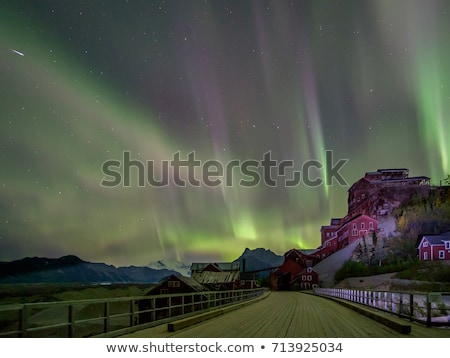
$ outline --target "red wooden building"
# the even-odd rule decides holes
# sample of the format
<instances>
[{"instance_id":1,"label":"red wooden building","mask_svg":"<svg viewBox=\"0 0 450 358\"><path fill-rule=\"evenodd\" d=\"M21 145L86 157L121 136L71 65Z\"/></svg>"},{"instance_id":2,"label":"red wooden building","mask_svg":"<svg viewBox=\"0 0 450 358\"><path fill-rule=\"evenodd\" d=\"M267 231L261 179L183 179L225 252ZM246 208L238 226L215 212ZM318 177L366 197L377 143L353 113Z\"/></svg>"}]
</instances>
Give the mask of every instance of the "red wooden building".
<instances>
[{"instance_id":1,"label":"red wooden building","mask_svg":"<svg viewBox=\"0 0 450 358\"><path fill-rule=\"evenodd\" d=\"M314 267L306 267L292 279L290 284L293 289L306 290L312 289L319 286L319 276L317 272L312 268Z\"/></svg>"},{"instance_id":2,"label":"red wooden building","mask_svg":"<svg viewBox=\"0 0 450 358\"><path fill-rule=\"evenodd\" d=\"M191 277L201 284L212 290L228 290L239 289L241 288L240 275L240 266L239 262L227 262L223 263L193 263L191 266Z\"/></svg>"},{"instance_id":3,"label":"red wooden building","mask_svg":"<svg viewBox=\"0 0 450 358\"><path fill-rule=\"evenodd\" d=\"M424 235L420 237L418 243L417 247L419 252L419 259L425 261L432 260L450 260L450 232L448 232L438 235Z\"/></svg>"},{"instance_id":4,"label":"red wooden building","mask_svg":"<svg viewBox=\"0 0 450 358\"><path fill-rule=\"evenodd\" d=\"M317 250L302 250L292 249L284 254L284 263L274 271L270 277L270 281L271 289L276 290L289 290L293 289L292 282L294 278L306 268L313 266L321 260L313 254Z\"/></svg>"},{"instance_id":5,"label":"red wooden building","mask_svg":"<svg viewBox=\"0 0 450 358\"><path fill-rule=\"evenodd\" d=\"M428 195L430 190L430 178L425 176L409 177L409 170L405 168L395 168L393 169L379 169L374 172L366 172L364 176L353 184L348 191L348 215L353 216L357 214L363 214L377 218L387 214L402 201L409 198L413 194Z\"/></svg>"},{"instance_id":6,"label":"red wooden building","mask_svg":"<svg viewBox=\"0 0 450 358\"><path fill-rule=\"evenodd\" d=\"M320 259L322 259L341 249L345 246L354 242L360 238L371 234L378 231L377 220L366 215L358 214L350 218L347 217L342 219L331 219L330 225L321 227L321 245L313 255Z\"/></svg>"},{"instance_id":7,"label":"red wooden building","mask_svg":"<svg viewBox=\"0 0 450 358\"><path fill-rule=\"evenodd\" d=\"M184 297L180 296L170 298L166 295L175 294L191 293L208 291L208 289L192 278L179 275L171 275L159 283L145 294L145 296L152 296L157 295L162 297L147 300L145 299L139 301L139 322L142 323L149 322L169 317L169 309L162 309L169 306L169 298L170 300L171 306L178 306L184 303L184 304L200 302L205 298L200 295L194 296L188 295ZM183 312L181 307L176 308L172 308L172 315L180 314ZM157 311L146 311L156 307Z\"/></svg>"}]
</instances>

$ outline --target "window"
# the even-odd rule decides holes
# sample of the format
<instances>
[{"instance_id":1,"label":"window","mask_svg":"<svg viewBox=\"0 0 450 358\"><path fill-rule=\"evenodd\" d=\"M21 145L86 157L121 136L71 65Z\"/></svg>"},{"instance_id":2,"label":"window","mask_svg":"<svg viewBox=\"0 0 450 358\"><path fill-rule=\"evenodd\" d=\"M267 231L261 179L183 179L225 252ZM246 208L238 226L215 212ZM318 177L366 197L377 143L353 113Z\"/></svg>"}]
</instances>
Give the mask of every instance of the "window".
<instances>
[{"instance_id":1,"label":"window","mask_svg":"<svg viewBox=\"0 0 450 358\"><path fill-rule=\"evenodd\" d=\"M302 275L302 281L306 281L306 275Z\"/></svg>"},{"instance_id":2,"label":"window","mask_svg":"<svg viewBox=\"0 0 450 358\"><path fill-rule=\"evenodd\" d=\"M168 287L173 287L175 288L180 287L180 282L178 281L168 281Z\"/></svg>"},{"instance_id":3,"label":"window","mask_svg":"<svg viewBox=\"0 0 450 358\"><path fill-rule=\"evenodd\" d=\"M160 294L169 294L169 290L167 289L160 289Z\"/></svg>"},{"instance_id":4,"label":"window","mask_svg":"<svg viewBox=\"0 0 450 358\"><path fill-rule=\"evenodd\" d=\"M308 281L311 281L312 280L312 276L310 275L308 275L307 278Z\"/></svg>"},{"instance_id":5,"label":"window","mask_svg":"<svg viewBox=\"0 0 450 358\"><path fill-rule=\"evenodd\" d=\"M310 267L308 267L307 270L308 273L312 272L312 268Z\"/></svg>"},{"instance_id":6,"label":"window","mask_svg":"<svg viewBox=\"0 0 450 358\"><path fill-rule=\"evenodd\" d=\"M362 222L361 225L361 229L365 229L365 223Z\"/></svg>"},{"instance_id":7,"label":"window","mask_svg":"<svg viewBox=\"0 0 450 358\"><path fill-rule=\"evenodd\" d=\"M445 251L443 250L439 250L439 259L444 259L445 257Z\"/></svg>"},{"instance_id":8,"label":"window","mask_svg":"<svg viewBox=\"0 0 450 358\"><path fill-rule=\"evenodd\" d=\"M356 223L353 223L353 230L356 230L357 228L357 227Z\"/></svg>"},{"instance_id":9,"label":"window","mask_svg":"<svg viewBox=\"0 0 450 358\"><path fill-rule=\"evenodd\" d=\"M330 233L328 231L326 234L327 237L330 237Z\"/></svg>"},{"instance_id":10,"label":"window","mask_svg":"<svg viewBox=\"0 0 450 358\"><path fill-rule=\"evenodd\" d=\"M445 248L446 250L450 250L450 241L445 241Z\"/></svg>"},{"instance_id":11,"label":"window","mask_svg":"<svg viewBox=\"0 0 450 358\"><path fill-rule=\"evenodd\" d=\"M353 229L352 232L352 236L357 236L358 234L358 233L357 229Z\"/></svg>"},{"instance_id":12,"label":"window","mask_svg":"<svg viewBox=\"0 0 450 358\"><path fill-rule=\"evenodd\" d=\"M374 227L372 220L370 223L369 221L369 228L371 229L375 228Z\"/></svg>"},{"instance_id":13,"label":"window","mask_svg":"<svg viewBox=\"0 0 450 358\"><path fill-rule=\"evenodd\" d=\"M426 247L428 247L428 241L424 241L422 246L425 248Z\"/></svg>"}]
</instances>

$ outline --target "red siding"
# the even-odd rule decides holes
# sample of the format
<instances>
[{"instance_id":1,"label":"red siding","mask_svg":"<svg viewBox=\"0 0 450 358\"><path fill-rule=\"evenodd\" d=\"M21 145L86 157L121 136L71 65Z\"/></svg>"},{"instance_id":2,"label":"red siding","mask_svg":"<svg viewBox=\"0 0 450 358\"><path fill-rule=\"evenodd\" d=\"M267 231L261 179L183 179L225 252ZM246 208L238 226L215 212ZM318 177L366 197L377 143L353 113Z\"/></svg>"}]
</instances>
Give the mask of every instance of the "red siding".
<instances>
[{"instance_id":1,"label":"red siding","mask_svg":"<svg viewBox=\"0 0 450 358\"><path fill-rule=\"evenodd\" d=\"M433 260L450 260L450 250L446 249L445 250L445 245L444 243L431 245L424 237L419 246L419 259L421 260L425 260L429 261ZM443 258L439 258L439 253L440 251L444 251L444 256ZM429 244L425 248L424 243L425 243Z\"/></svg>"}]
</instances>

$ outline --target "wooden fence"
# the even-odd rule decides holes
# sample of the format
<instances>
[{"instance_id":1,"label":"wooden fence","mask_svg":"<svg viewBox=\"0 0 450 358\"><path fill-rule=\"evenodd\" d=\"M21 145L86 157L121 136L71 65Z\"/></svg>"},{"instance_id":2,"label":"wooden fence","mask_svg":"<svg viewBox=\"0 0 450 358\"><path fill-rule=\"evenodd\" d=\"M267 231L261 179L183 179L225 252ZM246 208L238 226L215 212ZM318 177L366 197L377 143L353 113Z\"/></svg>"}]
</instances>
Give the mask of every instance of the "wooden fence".
<instances>
[{"instance_id":1,"label":"wooden fence","mask_svg":"<svg viewBox=\"0 0 450 358\"><path fill-rule=\"evenodd\" d=\"M450 326L450 293L440 292L419 293L413 292L370 291L363 290L324 288L315 288L314 293L321 295L329 296L365 305L415 321L431 326Z\"/></svg>"},{"instance_id":2,"label":"wooden fence","mask_svg":"<svg viewBox=\"0 0 450 358\"><path fill-rule=\"evenodd\" d=\"M223 306L230 305L253 299L264 293L266 289L260 289L224 291L209 291L192 293L131 297L96 299L21 304L0 306L0 337L112 337L165 323L174 319L193 315Z\"/></svg>"}]
</instances>

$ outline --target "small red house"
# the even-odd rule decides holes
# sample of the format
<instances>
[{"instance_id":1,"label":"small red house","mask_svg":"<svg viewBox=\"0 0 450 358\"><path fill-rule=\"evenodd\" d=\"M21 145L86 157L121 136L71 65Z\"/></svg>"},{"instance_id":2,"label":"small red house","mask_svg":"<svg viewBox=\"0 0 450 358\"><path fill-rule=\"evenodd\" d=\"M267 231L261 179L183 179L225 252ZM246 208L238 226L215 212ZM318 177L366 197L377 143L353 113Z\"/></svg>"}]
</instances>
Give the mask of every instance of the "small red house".
<instances>
[{"instance_id":1,"label":"small red house","mask_svg":"<svg viewBox=\"0 0 450 358\"><path fill-rule=\"evenodd\" d=\"M179 275L170 275L146 293L145 296L162 296L151 299L140 300L138 304L139 308L139 322L141 323L150 322L169 317L169 309L160 309L169 306L169 299L172 306L180 306L183 302L184 304L198 302L202 300L202 296L196 296L188 295L184 297L180 296L168 298L170 297L167 295L175 294L194 293L208 291L208 288L205 287L192 278ZM181 306L176 308L172 308L172 315L182 314L182 310ZM151 310L156 308L158 310Z\"/></svg>"},{"instance_id":2,"label":"small red house","mask_svg":"<svg viewBox=\"0 0 450 358\"><path fill-rule=\"evenodd\" d=\"M419 259L424 261L431 260L450 260L450 231L439 235L424 235L420 238L417 246L419 253Z\"/></svg>"},{"instance_id":3,"label":"small red house","mask_svg":"<svg viewBox=\"0 0 450 358\"><path fill-rule=\"evenodd\" d=\"M311 267L308 267L304 269L296 276L295 276L291 282L291 286L293 289L306 290L318 287L319 283L319 276L317 272Z\"/></svg>"},{"instance_id":4,"label":"small red house","mask_svg":"<svg viewBox=\"0 0 450 358\"><path fill-rule=\"evenodd\" d=\"M271 289L276 290L288 290L292 289L291 283L294 278L307 267L311 267L318 263L320 259L313 255L316 250L302 250L292 249L287 252L284 255L285 258L283 263L276 271L271 274L270 281Z\"/></svg>"}]
</instances>

